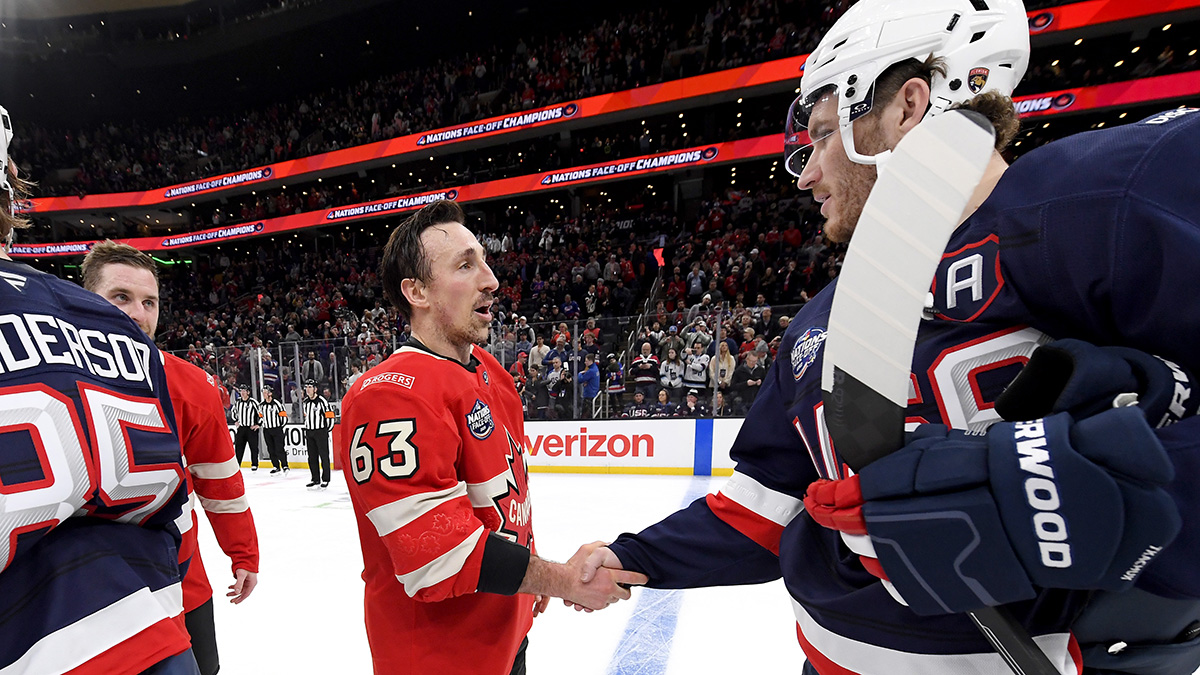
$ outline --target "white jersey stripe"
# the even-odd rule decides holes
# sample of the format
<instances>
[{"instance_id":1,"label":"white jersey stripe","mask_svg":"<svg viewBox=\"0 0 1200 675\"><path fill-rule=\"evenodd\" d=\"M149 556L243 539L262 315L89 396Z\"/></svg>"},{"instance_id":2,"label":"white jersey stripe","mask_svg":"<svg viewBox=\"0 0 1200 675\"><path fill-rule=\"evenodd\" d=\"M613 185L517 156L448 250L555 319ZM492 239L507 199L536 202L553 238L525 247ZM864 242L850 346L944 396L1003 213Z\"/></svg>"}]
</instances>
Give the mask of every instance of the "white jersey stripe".
<instances>
[{"instance_id":1,"label":"white jersey stripe","mask_svg":"<svg viewBox=\"0 0 1200 675\"><path fill-rule=\"evenodd\" d=\"M512 471L506 471L482 483L467 484L467 490L472 506L476 508L488 508L494 506L493 495L504 495L507 491L506 485L512 478Z\"/></svg>"},{"instance_id":2,"label":"white jersey stripe","mask_svg":"<svg viewBox=\"0 0 1200 675\"><path fill-rule=\"evenodd\" d=\"M176 518L175 523L181 534L188 532L193 527L193 512L195 505L196 494L191 492L187 501L182 508L180 516Z\"/></svg>"},{"instance_id":3,"label":"white jersey stripe","mask_svg":"<svg viewBox=\"0 0 1200 675\"><path fill-rule=\"evenodd\" d=\"M481 538L485 532L485 528L481 526L458 545L424 566L407 574L396 576L410 597L415 596L417 592L437 584L451 577L460 572Z\"/></svg>"},{"instance_id":4,"label":"white jersey stripe","mask_svg":"<svg viewBox=\"0 0 1200 675\"><path fill-rule=\"evenodd\" d=\"M381 538L415 521L422 516L445 503L467 495L467 484L461 481L454 486L437 492L427 492L409 496L375 508L366 514Z\"/></svg>"},{"instance_id":5,"label":"white jersey stripe","mask_svg":"<svg viewBox=\"0 0 1200 675\"><path fill-rule=\"evenodd\" d=\"M177 583L156 591L143 588L92 614L41 638L21 658L0 670L0 675L14 675L26 673L62 673L74 669L158 622L177 616L182 612L182 586Z\"/></svg>"},{"instance_id":6,"label":"white jersey stripe","mask_svg":"<svg viewBox=\"0 0 1200 675\"><path fill-rule=\"evenodd\" d=\"M793 598L792 605L801 633L813 648L842 668L860 675L1011 675L1012 671L996 652L940 655L921 654L901 651L860 642L828 630L821 626ZM1078 675L1078 671L1068 651L1069 633L1055 633L1034 637L1035 641L1050 659L1051 663L1064 675Z\"/></svg>"},{"instance_id":7,"label":"white jersey stripe","mask_svg":"<svg viewBox=\"0 0 1200 675\"><path fill-rule=\"evenodd\" d=\"M721 494L749 510L781 526L785 526L803 510L803 502L786 494L767 488L756 480L744 474L735 471L720 490Z\"/></svg>"},{"instance_id":8,"label":"white jersey stripe","mask_svg":"<svg viewBox=\"0 0 1200 675\"><path fill-rule=\"evenodd\" d=\"M215 514L233 514L246 512L249 508L248 501L244 495L232 499L226 500L208 499L202 496L198 496L199 501L205 512Z\"/></svg>"},{"instance_id":9,"label":"white jersey stripe","mask_svg":"<svg viewBox=\"0 0 1200 675\"><path fill-rule=\"evenodd\" d=\"M189 464L187 468L194 478L207 480L218 480L228 478L238 473L239 469L237 462L233 457L227 460L219 463L203 463Z\"/></svg>"}]
</instances>

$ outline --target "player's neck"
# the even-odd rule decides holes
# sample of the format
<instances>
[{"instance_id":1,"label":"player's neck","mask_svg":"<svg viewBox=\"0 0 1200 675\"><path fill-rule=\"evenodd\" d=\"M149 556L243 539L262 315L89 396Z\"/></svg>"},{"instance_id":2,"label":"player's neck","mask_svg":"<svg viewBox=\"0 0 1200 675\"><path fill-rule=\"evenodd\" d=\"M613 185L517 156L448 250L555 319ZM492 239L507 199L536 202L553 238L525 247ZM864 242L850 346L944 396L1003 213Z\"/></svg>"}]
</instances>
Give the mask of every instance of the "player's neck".
<instances>
[{"instance_id":1,"label":"player's neck","mask_svg":"<svg viewBox=\"0 0 1200 675\"><path fill-rule=\"evenodd\" d=\"M965 221L984 203L993 191L1009 165L997 151L994 151L982 177L964 211L961 221Z\"/></svg>"},{"instance_id":2,"label":"player's neck","mask_svg":"<svg viewBox=\"0 0 1200 675\"><path fill-rule=\"evenodd\" d=\"M439 356L458 361L464 365L470 365L472 351L470 343L460 346L454 344L439 331L429 327L413 325L411 333L411 337Z\"/></svg>"}]
</instances>

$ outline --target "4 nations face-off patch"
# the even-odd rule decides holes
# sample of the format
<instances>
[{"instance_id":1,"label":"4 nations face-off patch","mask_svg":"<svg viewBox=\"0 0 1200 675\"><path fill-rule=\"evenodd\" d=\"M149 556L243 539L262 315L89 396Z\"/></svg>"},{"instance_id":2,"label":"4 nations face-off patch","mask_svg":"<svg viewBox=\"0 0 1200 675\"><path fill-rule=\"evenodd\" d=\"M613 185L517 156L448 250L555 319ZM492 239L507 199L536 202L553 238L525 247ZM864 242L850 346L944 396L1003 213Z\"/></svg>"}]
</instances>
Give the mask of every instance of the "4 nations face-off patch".
<instances>
[{"instance_id":1,"label":"4 nations face-off patch","mask_svg":"<svg viewBox=\"0 0 1200 675\"><path fill-rule=\"evenodd\" d=\"M811 327L798 338L791 352L791 357L793 374L796 381L800 381L808 368L814 363L827 336L826 330L821 327Z\"/></svg>"},{"instance_id":2,"label":"4 nations face-off patch","mask_svg":"<svg viewBox=\"0 0 1200 675\"><path fill-rule=\"evenodd\" d=\"M494 421L489 407L482 400L477 399L471 411L467 413L466 419L469 430L474 437L479 440L483 440L489 437L494 429Z\"/></svg>"}]
</instances>

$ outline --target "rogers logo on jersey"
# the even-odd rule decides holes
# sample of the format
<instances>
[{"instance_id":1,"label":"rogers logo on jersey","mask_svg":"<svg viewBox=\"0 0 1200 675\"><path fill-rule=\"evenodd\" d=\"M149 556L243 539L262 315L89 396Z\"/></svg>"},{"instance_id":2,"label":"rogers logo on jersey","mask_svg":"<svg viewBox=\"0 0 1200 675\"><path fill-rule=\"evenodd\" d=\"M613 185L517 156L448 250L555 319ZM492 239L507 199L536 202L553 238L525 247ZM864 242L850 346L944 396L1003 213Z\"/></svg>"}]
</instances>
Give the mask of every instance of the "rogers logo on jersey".
<instances>
[{"instance_id":1,"label":"rogers logo on jersey","mask_svg":"<svg viewBox=\"0 0 1200 675\"><path fill-rule=\"evenodd\" d=\"M1032 475L1025 480L1024 488L1028 504L1036 511L1033 522L1043 566L1055 568L1069 568L1072 564L1070 545L1067 541L1067 528L1065 520L1057 511L1061 504L1053 469L1048 465L1049 453L1045 448L1046 444L1044 422L1040 420L1014 423L1014 436L1021 469Z\"/></svg>"},{"instance_id":2,"label":"rogers logo on jersey","mask_svg":"<svg viewBox=\"0 0 1200 675\"><path fill-rule=\"evenodd\" d=\"M406 374L393 372L389 372L367 378L364 382L362 387L363 389L374 384L381 383L388 383L398 385L412 390L415 379L414 377Z\"/></svg>"},{"instance_id":3,"label":"rogers logo on jersey","mask_svg":"<svg viewBox=\"0 0 1200 675\"><path fill-rule=\"evenodd\" d=\"M535 436L531 442L529 437L525 437L525 446L530 448L529 456L536 456L541 450L546 456L555 457L561 456L570 457L625 457L654 456L654 437L650 434L588 434L587 427L581 427L579 435L569 434L565 435L551 434Z\"/></svg>"},{"instance_id":4,"label":"rogers logo on jersey","mask_svg":"<svg viewBox=\"0 0 1200 675\"><path fill-rule=\"evenodd\" d=\"M475 438L479 440L483 440L490 436L494 428L494 421L489 407L482 400L477 399L471 411L467 413L466 418L468 429Z\"/></svg>"}]
</instances>

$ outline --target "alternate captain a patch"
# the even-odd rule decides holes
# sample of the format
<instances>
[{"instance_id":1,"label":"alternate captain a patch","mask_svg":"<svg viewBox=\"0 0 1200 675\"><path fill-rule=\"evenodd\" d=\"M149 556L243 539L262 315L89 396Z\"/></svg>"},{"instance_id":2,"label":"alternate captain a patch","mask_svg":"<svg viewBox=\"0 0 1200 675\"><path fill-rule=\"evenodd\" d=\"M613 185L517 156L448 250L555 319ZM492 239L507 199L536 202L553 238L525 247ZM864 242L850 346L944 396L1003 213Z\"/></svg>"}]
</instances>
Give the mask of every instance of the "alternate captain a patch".
<instances>
[{"instance_id":1,"label":"alternate captain a patch","mask_svg":"<svg viewBox=\"0 0 1200 675\"><path fill-rule=\"evenodd\" d=\"M974 94L980 93L986 84L990 72L988 68L982 67L977 67L970 70L967 82L970 91Z\"/></svg>"},{"instance_id":2,"label":"alternate captain a patch","mask_svg":"<svg viewBox=\"0 0 1200 675\"><path fill-rule=\"evenodd\" d=\"M479 440L483 440L489 437L494 429L494 421L489 407L482 400L477 399L471 411L467 413L466 419L469 430L474 437Z\"/></svg>"}]
</instances>

